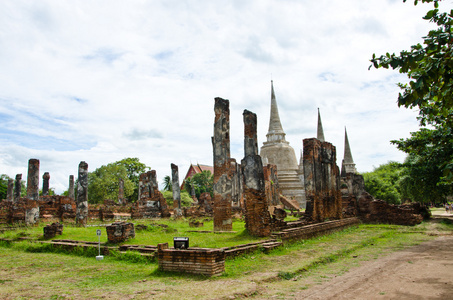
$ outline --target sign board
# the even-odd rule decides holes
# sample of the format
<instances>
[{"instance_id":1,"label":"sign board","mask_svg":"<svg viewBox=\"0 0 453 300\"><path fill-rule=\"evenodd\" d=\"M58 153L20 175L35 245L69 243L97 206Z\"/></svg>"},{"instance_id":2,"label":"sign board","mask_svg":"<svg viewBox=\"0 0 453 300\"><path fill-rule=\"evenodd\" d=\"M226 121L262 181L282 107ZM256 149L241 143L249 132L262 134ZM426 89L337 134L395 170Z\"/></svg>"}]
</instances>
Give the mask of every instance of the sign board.
<instances>
[{"instance_id":1,"label":"sign board","mask_svg":"<svg viewBox=\"0 0 453 300\"><path fill-rule=\"evenodd\" d=\"M102 230L98 229L96 231L97 236L101 236L101 231Z\"/></svg>"}]
</instances>

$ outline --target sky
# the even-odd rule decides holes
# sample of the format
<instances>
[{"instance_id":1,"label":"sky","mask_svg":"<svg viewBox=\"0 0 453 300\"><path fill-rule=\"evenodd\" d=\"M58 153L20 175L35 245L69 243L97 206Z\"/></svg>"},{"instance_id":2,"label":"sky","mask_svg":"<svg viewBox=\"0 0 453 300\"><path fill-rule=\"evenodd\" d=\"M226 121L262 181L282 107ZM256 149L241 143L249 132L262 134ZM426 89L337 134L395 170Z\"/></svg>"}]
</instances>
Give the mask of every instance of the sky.
<instances>
[{"instance_id":1,"label":"sky","mask_svg":"<svg viewBox=\"0 0 453 300\"><path fill-rule=\"evenodd\" d=\"M398 82L407 82L406 75L390 70L368 69L373 54L398 53L419 42L434 25L421 19L433 4L413 5L413 1L391 0L320 0L316 1L298 0L141 1L97 0L91 1L27 0L2 0L0 6L0 172L13 178L21 172L26 181L29 158L40 159L40 186L44 172L50 172L50 186L59 194L68 189L69 175L77 176L79 162L86 161L90 171L127 157L135 157L156 171L160 185L165 175L171 175L170 163L178 164L181 181L191 163L213 165L211 138L214 124L214 97L230 100L230 120L231 156L239 161L243 158L243 109L257 113L259 147L265 141L269 123L271 86L273 80L281 121L286 137L299 159L303 138L316 137L317 107L321 112L325 139L337 147L337 163L340 167L344 151L344 128L347 128L353 158L359 172L367 172L389 161L404 161L405 155L390 144L390 140L409 137L411 131L418 130L417 111L397 107ZM441 11L452 5L451 1L442 1Z\"/></svg>"}]
</instances>

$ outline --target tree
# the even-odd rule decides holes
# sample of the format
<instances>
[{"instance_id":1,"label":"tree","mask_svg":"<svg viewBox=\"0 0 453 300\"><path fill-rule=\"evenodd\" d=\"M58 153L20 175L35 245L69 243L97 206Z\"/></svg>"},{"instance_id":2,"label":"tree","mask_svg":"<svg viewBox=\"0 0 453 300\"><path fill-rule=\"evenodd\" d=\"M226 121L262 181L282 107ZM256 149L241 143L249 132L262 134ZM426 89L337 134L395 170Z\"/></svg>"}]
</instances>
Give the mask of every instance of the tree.
<instances>
[{"instance_id":1,"label":"tree","mask_svg":"<svg viewBox=\"0 0 453 300\"><path fill-rule=\"evenodd\" d=\"M163 184L163 190L166 191L172 191L172 181L170 176L168 175L164 177Z\"/></svg>"},{"instance_id":2,"label":"tree","mask_svg":"<svg viewBox=\"0 0 453 300\"><path fill-rule=\"evenodd\" d=\"M8 180L11 178L5 174L1 174L0 177L0 201L4 199L6 199L7 195Z\"/></svg>"},{"instance_id":3,"label":"tree","mask_svg":"<svg viewBox=\"0 0 453 300\"><path fill-rule=\"evenodd\" d=\"M362 174L364 178L365 184L365 190L371 194L374 198L380 199L392 204L401 204L401 197L399 183L400 178L402 173L404 169L402 164L395 162L391 161L376 168L371 172L367 172Z\"/></svg>"},{"instance_id":4,"label":"tree","mask_svg":"<svg viewBox=\"0 0 453 300\"><path fill-rule=\"evenodd\" d=\"M194 189L196 198L197 197L198 199L202 193L207 192L211 194L211 197L213 197L213 176L210 171L205 170L205 171L196 174L186 179L184 185L185 190L190 194L192 193L192 188Z\"/></svg>"},{"instance_id":5,"label":"tree","mask_svg":"<svg viewBox=\"0 0 453 300\"><path fill-rule=\"evenodd\" d=\"M151 169L147 166L139 161L139 158L125 158L121 160L114 163L116 165L120 166L124 166L126 170L127 176L132 183L134 184L134 188L133 192L130 196L130 199L134 201L138 199L138 192L139 186L138 188L140 174L141 174Z\"/></svg>"},{"instance_id":6,"label":"tree","mask_svg":"<svg viewBox=\"0 0 453 300\"><path fill-rule=\"evenodd\" d=\"M397 69L401 73L407 74L409 83L399 83L398 85L402 90L398 97L398 105L406 107L419 109L420 131L411 133L411 138L392 141L402 151L419 156L424 161L436 161L441 172L441 182L453 183L453 153L452 149L453 139L453 47L453 9L448 12L440 12L438 8L439 0L421 0L421 2L434 4L434 9L428 11L424 18L438 26L435 30L431 30L423 39L423 45L419 44L411 46L411 51L401 51L399 55L388 53L377 58L374 53L371 61L374 68L388 68ZM442 159L436 160L434 156L442 154ZM427 146L431 147L432 151L425 151ZM419 1L415 0L413 4L417 5Z\"/></svg>"},{"instance_id":7,"label":"tree","mask_svg":"<svg viewBox=\"0 0 453 300\"><path fill-rule=\"evenodd\" d=\"M93 172L88 173L88 195L90 203L102 203L104 200L109 199L117 201L119 188L119 179L123 179L124 183L124 197L129 198L134 192L134 183L129 179L127 170L125 166L117 163L112 163L98 168Z\"/></svg>"},{"instance_id":8,"label":"tree","mask_svg":"<svg viewBox=\"0 0 453 300\"><path fill-rule=\"evenodd\" d=\"M181 205L182 207L186 207L190 206L193 202L193 200L187 191L181 191ZM173 205L173 195L172 191L164 190L162 194L166 200L168 206L172 207Z\"/></svg>"}]
</instances>

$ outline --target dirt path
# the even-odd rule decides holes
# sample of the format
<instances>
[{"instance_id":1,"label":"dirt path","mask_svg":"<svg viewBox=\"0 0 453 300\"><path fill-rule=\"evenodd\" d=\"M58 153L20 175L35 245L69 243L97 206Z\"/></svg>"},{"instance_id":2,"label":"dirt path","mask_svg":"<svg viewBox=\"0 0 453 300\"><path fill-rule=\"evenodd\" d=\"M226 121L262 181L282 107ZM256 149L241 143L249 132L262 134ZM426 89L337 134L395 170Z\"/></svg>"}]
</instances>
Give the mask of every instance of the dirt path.
<instances>
[{"instance_id":1,"label":"dirt path","mask_svg":"<svg viewBox=\"0 0 453 300\"><path fill-rule=\"evenodd\" d=\"M351 270L345 274L320 285L314 286L304 291L297 293L295 299L453 299L453 236L447 235L438 237L434 240L386 256L373 261L364 262L360 267Z\"/></svg>"}]
</instances>

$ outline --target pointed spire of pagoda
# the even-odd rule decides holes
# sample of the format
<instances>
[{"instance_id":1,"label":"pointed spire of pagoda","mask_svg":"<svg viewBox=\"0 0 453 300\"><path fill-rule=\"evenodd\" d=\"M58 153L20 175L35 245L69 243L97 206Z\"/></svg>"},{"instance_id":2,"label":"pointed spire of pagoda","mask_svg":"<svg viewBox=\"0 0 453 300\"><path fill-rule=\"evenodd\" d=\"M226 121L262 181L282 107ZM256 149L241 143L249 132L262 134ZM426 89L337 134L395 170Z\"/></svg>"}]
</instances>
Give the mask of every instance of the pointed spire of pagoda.
<instances>
[{"instance_id":1,"label":"pointed spire of pagoda","mask_svg":"<svg viewBox=\"0 0 453 300\"><path fill-rule=\"evenodd\" d=\"M350 173L357 173L357 171L355 167L355 164L353 160L349 143L348 138L346 127L345 128L345 140L344 153L344 157L342 161L341 176L343 177Z\"/></svg>"},{"instance_id":2,"label":"pointed spire of pagoda","mask_svg":"<svg viewBox=\"0 0 453 300\"><path fill-rule=\"evenodd\" d=\"M344 162L348 164L354 164L351 152L349 143L348 138L346 127L345 128L345 140L344 145L345 143L344 154Z\"/></svg>"},{"instance_id":3,"label":"pointed spire of pagoda","mask_svg":"<svg viewBox=\"0 0 453 300\"><path fill-rule=\"evenodd\" d=\"M273 86L273 82L271 79L271 104L270 119L268 132L266 136L267 138L267 142L286 142L285 139L285 134L282 127L278 111L278 107L277 104L274 90Z\"/></svg>"},{"instance_id":4,"label":"pointed spire of pagoda","mask_svg":"<svg viewBox=\"0 0 453 300\"><path fill-rule=\"evenodd\" d=\"M325 141L323 129L321 120L320 111L318 107L318 116L317 133L317 139L323 142Z\"/></svg>"}]
</instances>

